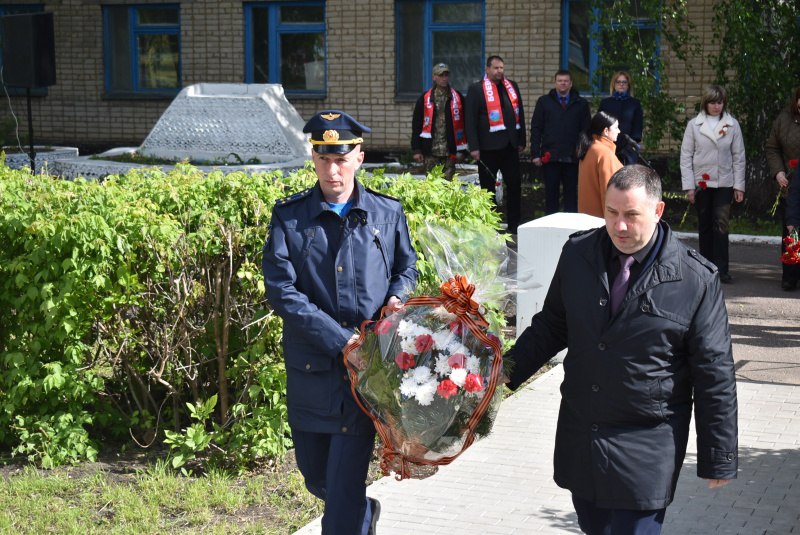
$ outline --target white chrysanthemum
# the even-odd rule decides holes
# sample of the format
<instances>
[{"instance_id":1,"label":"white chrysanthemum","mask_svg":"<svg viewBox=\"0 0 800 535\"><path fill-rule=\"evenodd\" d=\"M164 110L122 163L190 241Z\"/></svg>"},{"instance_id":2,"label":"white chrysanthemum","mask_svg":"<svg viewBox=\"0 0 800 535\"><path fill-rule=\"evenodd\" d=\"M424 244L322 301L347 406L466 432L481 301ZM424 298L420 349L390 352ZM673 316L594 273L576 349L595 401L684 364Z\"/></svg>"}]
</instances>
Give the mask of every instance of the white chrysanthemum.
<instances>
[{"instance_id":1,"label":"white chrysanthemum","mask_svg":"<svg viewBox=\"0 0 800 535\"><path fill-rule=\"evenodd\" d=\"M415 396L417 388L417 383L413 377L406 375L402 380L400 386L400 393L404 396L409 398Z\"/></svg>"},{"instance_id":2,"label":"white chrysanthemum","mask_svg":"<svg viewBox=\"0 0 800 535\"><path fill-rule=\"evenodd\" d=\"M436 360L435 371L438 375L444 377L448 375L452 369L448 362L448 356L442 355L443 356L438 356Z\"/></svg>"},{"instance_id":3,"label":"white chrysanthemum","mask_svg":"<svg viewBox=\"0 0 800 535\"><path fill-rule=\"evenodd\" d=\"M467 370L471 373L480 374L480 359L474 355L470 355L467 359L466 366Z\"/></svg>"},{"instance_id":4,"label":"white chrysanthemum","mask_svg":"<svg viewBox=\"0 0 800 535\"><path fill-rule=\"evenodd\" d=\"M444 306L438 306L430 312L434 315L440 320L449 324L452 321L456 319L456 315L448 312Z\"/></svg>"},{"instance_id":5,"label":"white chrysanthemum","mask_svg":"<svg viewBox=\"0 0 800 535\"><path fill-rule=\"evenodd\" d=\"M432 336L436 348L440 350L445 350L451 342L453 338L452 333L448 330L442 330L433 333Z\"/></svg>"},{"instance_id":6,"label":"white chrysanthemum","mask_svg":"<svg viewBox=\"0 0 800 535\"><path fill-rule=\"evenodd\" d=\"M467 376L467 370L462 368L455 368L450 373L450 380L458 386L463 387L465 383L465 380Z\"/></svg>"},{"instance_id":7,"label":"white chrysanthemum","mask_svg":"<svg viewBox=\"0 0 800 535\"><path fill-rule=\"evenodd\" d=\"M417 355L419 353L416 348L415 339L411 337L401 339L401 349L405 352L413 355Z\"/></svg>"},{"instance_id":8,"label":"white chrysanthemum","mask_svg":"<svg viewBox=\"0 0 800 535\"><path fill-rule=\"evenodd\" d=\"M416 325L412 322L405 320L401 320L398 325L397 330L397 334L402 337L411 336Z\"/></svg>"},{"instance_id":9,"label":"white chrysanthemum","mask_svg":"<svg viewBox=\"0 0 800 535\"><path fill-rule=\"evenodd\" d=\"M433 331L432 330L428 328L423 326L417 325L417 327L414 332L415 336L424 335L433 335Z\"/></svg>"},{"instance_id":10,"label":"white chrysanthemum","mask_svg":"<svg viewBox=\"0 0 800 535\"><path fill-rule=\"evenodd\" d=\"M448 346L448 351L452 354L460 353L466 355L471 355L471 353L467 347L463 345L460 341L456 340L452 340L454 341Z\"/></svg>"},{"instance_id":11,"label":"white chrysanthemum","mask_svg":"<svg viewBox=\"0 0 800 535\"><path fill-rule=\"evenodd\" d=\"M411 374L415 381L419 384L427 382L431 380L432 376L430 369L426 366L418 366L412 370L411 369Z\"/></svg>"},{"instance_id":12,"label":"white chrysanthemum","mask_svg":"<svg viewBox=\"0 0 800 535\"><path fill-rule=\"evenodd\" d=\"M431 380L422 384L417 387L416 394L415 396L419 404L423 406L428 406L433 400L435 393L436 393L437 383L435 380Z\"/></svg>"}]
</instances>

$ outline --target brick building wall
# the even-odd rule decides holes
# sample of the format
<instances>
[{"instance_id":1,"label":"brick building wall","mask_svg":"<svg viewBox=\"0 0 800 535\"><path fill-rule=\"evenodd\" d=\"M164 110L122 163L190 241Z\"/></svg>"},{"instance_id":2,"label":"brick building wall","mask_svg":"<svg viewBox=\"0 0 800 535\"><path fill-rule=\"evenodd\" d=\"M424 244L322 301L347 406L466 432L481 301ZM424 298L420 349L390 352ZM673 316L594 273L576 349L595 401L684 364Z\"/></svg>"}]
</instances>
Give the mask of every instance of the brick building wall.
<instances>
[{"instance_id":1,"label":"brick building wall","mask_svg":"<svg viewBox=\"0 0 800 535\"><path fill-rule=\"evenodd\" d=\"M55 144L112 146L140 144L172 99L112 99L105 97L101 0L44 0L46 10L54 13L56 49L57 85L49 88L46 96L32 99L36 142ZM303 118L320 109L328 107L345 109L374 130L366 140L366 149L408 151L413 103L395 97L395 2L391 0L328 0L326 4L327 30L327 95L323 98L289 98ZM537 98L552 87L552 74L558 69L560 56L561 4L558 0L537 1L519 0L488 1L485 10L485 55L498 54L505 59L507 76L519 83L528 123ZM180 2L182 82L185 86L202 82L238 83L244 81L244 12L241 0L185 0ZM714 76L706 58L713 49L713 0L699 0L690 4L690 16L697 26L695 33L703 46L699 58L692 58L693 73L665 47L663 53L668 55L670 93L686 103L689 115L703 88ZM20 124L20 133L27 132L25 97L11 97L12 105ZM0 121L9 116L8 105L0 106ZM124 3L118 0L103 0L108 4ZM15 3L43 3L19 0ZM138 0L137 4L158 2Z\"/></svg>"}]
</instances>

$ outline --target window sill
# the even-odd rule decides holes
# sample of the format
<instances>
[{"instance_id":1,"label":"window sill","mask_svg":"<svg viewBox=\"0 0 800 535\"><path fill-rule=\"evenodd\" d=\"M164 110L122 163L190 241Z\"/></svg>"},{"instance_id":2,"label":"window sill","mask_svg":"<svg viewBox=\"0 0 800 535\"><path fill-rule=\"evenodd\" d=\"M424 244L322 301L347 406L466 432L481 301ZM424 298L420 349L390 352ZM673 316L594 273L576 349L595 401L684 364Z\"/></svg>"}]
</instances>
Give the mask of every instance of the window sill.
<instances>
[{"instance_id":1,"label":"window sill","mask_svg":"<svg viewBox=\"0 0 800 535\"><path fill-rule=\"evenodd\" d=\"M323 100L327 98L327 93L323 93L315 92L314 93L294 91L292 92L285 91L285 95L287 99L300 100Z\"/></svg>"},{"instance_id":2,"label":"window sill","mask_svg":"<svg viewBox=\"0 0 800 535\"><path fill-rule=\"evenodd\" d=\"M173 100L179 91L172 93L137 93L133 92L125 93L121 92L113 93L104 93L101 98L104 100L128 100L151 101L156 101Z\"/></svg>"}]
</instances>

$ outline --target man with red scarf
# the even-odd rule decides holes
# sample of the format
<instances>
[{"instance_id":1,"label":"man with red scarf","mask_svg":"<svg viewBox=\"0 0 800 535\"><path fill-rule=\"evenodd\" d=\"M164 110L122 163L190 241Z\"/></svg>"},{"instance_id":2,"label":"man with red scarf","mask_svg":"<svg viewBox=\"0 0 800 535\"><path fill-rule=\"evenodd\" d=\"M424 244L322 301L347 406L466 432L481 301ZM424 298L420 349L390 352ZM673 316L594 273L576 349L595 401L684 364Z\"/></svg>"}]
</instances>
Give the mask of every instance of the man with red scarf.
<instances>
[{"instance_id":1,"label":"man with red scarf","mask_svg":"<svg viewBox=\"0 0 800 535\"><path fill-rule=\"evenodd\" d=\"M442 165L446 178L451 179L455 172L455 162L463 160L463 153L467 148L464 118L464 98L462 94L450 86L449 67L444 63L438 63L433 68L433 77L434 85L420 96L416 103L413 115L411 143L415 162L424 163L425 171L430 172L435 165Z\"/></svg>"},{"instance_id":2,"label":"man with red scarf","mask_svg":"<svg viewBox=\"0 0 800 535\"><path fill-rule=\"evenodd\" d=\"M472 84L469 88L466 100L466 131L470 154L478 163L480 183L482 187L494 193L498 170L502 172L507 202L507 231L511 234L516 234L520 219L520 209L521 191L519 154L526 148L526 131L522 98L517 83L504 77L504 60L499 56L494 55L488 58L486 64L486 73L483 79Z\"/></svg>"}]
</instances>

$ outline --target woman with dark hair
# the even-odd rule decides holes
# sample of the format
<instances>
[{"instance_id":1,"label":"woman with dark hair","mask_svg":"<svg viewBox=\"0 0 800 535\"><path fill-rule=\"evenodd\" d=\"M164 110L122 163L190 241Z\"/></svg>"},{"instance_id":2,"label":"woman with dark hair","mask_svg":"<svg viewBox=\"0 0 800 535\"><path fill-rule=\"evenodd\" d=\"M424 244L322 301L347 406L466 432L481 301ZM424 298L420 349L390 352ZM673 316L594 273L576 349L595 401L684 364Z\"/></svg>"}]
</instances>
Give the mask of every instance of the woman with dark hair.
<instances>
[{"instance_id":1,"label":"woman with dark hair","mask_svg":"<svg viewBox=\"0 0 800 535\"><path fill-rule=\"evenodd\" d=\"M729 223L732 200L738 203L743 202L745 187L745 151L741 129L737 120L726 112L727 95L723 87L711 84L705 90L701 99L701 112L688 122L681 147L680 160L682 188L686 193L689 203L694 204L697 212L700 253L717 266L721 283L732 283L732 278L729 272Z\"/></svg>"},{"instance_id":2,"label":"woman with dark hair","mask_svg":"<svg viewBox=\"0 0 800 535\"><path fill-rule=\"evenodd\" d=\"M611 78L610 87L610 96L602 100L598 109L619 119L619 126L621 133L625 134L635 141L637 146L631 146L624 137L625 141L621 140L617 143L616 155L625 166L636 163L638 158L638 144L642 141L643 123L643 113L640 101L633 97L633 81L629 73L625 71L616 71Z\"/></svg>"},{"instance_id":3,"label":"woman with dark hair","mask_svg":"<svg viewBox=\"0 0 800 535\"><path fill-rule=\"evenodd\" d=\"M615 154L616 147L615 143L620 132L619 123L616 118L600 110L595 114L590 123L588 131L580 133L576 150L576 154L579 160L578 181L578 212L604 218L606 188L612 175L623 166Z\"/></svg>"},{"instance_id":4,"label":"woman with dark hair","mask_svg":"<svg viewBox=\"0 0 800 535\"><path fill-rule=\"evenodd\" d=\"M797 191L798 161L800 157L800 85L795 90L793 98L777 117L774 122L768 139L765 146L766 157L770 173L775 179L779 187L785 190L789 190L790 183L794 184L793 191ZM783 268L782 279L782 289L786 291L796 290L800 276L800 265L782 264ZM778 206L782 222L782 234L784 238L788 235L786 205L785 199L781 199ZM783 241L781 247L781 254L785 250Z\"/></svg>"}]
</instances>

